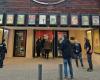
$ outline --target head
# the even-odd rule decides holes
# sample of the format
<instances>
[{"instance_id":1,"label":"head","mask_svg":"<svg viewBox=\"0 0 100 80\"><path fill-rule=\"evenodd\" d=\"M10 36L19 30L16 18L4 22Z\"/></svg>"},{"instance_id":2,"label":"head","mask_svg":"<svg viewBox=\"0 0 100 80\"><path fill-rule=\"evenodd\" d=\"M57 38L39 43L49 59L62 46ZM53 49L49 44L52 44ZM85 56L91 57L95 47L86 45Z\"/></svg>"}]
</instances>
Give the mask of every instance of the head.
<instances>
[{"instance_id":1,"label":"head","mask_svg":"<svg viewBox=\"0 0 100 80\"><path fill-rule=\"evenodd\" d=\"M89 39L87 38L85 38L85 42L89 42Z\"/></svg>"},{"instance_id":2,"label":"head","mask_svg":"<svg viewBox=\"0 0 100 80\"><path fill-rule=\"evenodd\" d=\"M5 42L5 39L3 39L2 42Z\"/></svg>"}]
</instances>

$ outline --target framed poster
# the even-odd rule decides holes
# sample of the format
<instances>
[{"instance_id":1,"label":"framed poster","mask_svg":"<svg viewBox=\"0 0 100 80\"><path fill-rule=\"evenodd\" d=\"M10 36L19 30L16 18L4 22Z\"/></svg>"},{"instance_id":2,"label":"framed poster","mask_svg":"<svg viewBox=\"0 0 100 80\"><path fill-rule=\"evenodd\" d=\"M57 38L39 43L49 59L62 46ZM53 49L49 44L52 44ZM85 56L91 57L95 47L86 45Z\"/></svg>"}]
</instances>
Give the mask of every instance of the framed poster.
<instances>
[{"instance_id":1,"label":"framed poster","mask_svg":"<svg viewBox=\"0 0 100 80\"><path fill-rule=\"evenodd\" d=\"M17 24L20 25L24 25L25 23L25 15L17 15Z\"/></svg>"},{"instance_id":2,"label":"framed poster","mask_svg":"<svg viewBox=\"0 0 100 80\"><path fill-rule=\"evenodd\" d=\"M68 24L67 17L68 19L68 15L61 15L60 18L60 24L63 25L67 25Z\"/></svg>"},{"instance_id":3,"label":"framed poster","mask_svg":"<svg viewBox=\"0 0 100 80\"><path fill-rule=\"evenodd\" d=\"M14 23L14 15L12 14L8 14L7 13L6 24L11 25L15 24Z\"/></svg>"},{"instance_id":4,"label":"framed poster","mask_svg":"<svg viewBox=\"0 0 100 80\"><path fill-rule=\"evenodd\" d=\"M3 14L0 14L0 25L4 24L3 23Z\"/></svg>"},{"instance_id":5,"label":"framed poster","mask_svg":"<svg viewBox=\"0 0 100 80\"><path fill-rule=\"evenodd\" d=\"M39 15L39 25L46 25L46 15Z\"/></svg>"},{"instance_id":6,"label":"framed poster","mask_svg":"<svg viewBox=\"0 0 100 80\"><path fill-rule=\"evenodd\" d=\"M57 24L56 15L50 15L50 25L56 25Z\"/></svg>"},{"instance_id":7,"label":"framed poster","mask_svg":"<svg viewBox=\"0 0 100 80\"><path fill-rule=\"evenodd\" d=\"M100 24L100 17L98 16L92 16L92 25L95 26L99 26Z\"/></svg>"},{"instance_id":8,"label":"framed poster","mask_svg":"<svg viewBox=\"0 0 100 80\"><path fill-rule=\"evenodd\" d=\"M78 15L71 15L71 25L78 25L79 23L78 19Z\"/></svg>"},{"instance_id":9,"label":"framed poster","mask_svg":"<svg viewBox=\"0 0 100 80\"><path fill-rule=\"evenodd\" d=\"M36 15L29 15L28 18L28 25L35 25L36 23Z\"/></svg>"},{"instance_id":10,"label":"framed poster","mask_svg":"<svg viewBox=\"0 0 100 80\"><path fill-rule=\"evenodd\" d=\"M89 16L88 15L84 15L80 18L82 18L82 26L89 26Z\"/></svg>"}]
</instances>

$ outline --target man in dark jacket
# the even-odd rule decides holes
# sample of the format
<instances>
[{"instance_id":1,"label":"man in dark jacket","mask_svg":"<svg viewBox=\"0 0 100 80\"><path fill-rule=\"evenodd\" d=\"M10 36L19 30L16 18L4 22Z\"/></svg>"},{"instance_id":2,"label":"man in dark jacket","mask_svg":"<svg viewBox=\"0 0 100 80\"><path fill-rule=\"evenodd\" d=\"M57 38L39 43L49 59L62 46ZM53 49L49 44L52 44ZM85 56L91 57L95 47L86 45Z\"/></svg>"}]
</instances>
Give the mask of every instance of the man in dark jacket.
<instances>
[{"instance_id":1,"label":"man in dark jacket","mask_svg":"<svg viewBox=\"0 0 100 80\"><path fill-rule=\"evenodd\" d=\"M67 68L68 70L67 65L68 64L70 72L71 79L73 79L73 70L71 60L72 51L72 47L71 44L66 35L64 35L63 38L64 38L61 44L62 56L63 56L64 66L64 70L65 78L69 77L68 76L68 71Z\"/></svg>"},{"instance_id":2,"label":"man in dark jacket","mask_svg":"<svg viewBox=\"0 0 100 80\"><path fill-rule=\"evenodd\" d=\"M88 64L89 64L89 68L86 70L90 72L93 71L92 57L91 46L89 41L86 37L85 40L84 48L86 49Z\"/></svg>"},{"instance_id":3,"label":"man in dark jacket","mask_svg":"<svg viewBox=\"0 0 100 80\"><path fill-rule=\"evenodd\" d=\"M0 45L0 68L3 68L3 62L5 58L5 53L7 53L7 47L6 49L5 39L3 39L2 43Z\"/></svg>"}]
</instances>

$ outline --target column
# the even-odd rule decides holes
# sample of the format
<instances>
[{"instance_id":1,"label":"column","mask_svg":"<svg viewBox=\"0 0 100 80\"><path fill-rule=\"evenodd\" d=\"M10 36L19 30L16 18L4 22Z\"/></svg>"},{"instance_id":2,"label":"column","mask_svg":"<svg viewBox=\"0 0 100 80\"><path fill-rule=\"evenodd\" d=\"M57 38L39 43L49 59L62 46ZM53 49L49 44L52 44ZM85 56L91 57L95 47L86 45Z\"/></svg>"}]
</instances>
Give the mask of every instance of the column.
<instances>
[{"instance_id":1,"label":"column","mask_svg":"<svg viewBox=\"0 0 100 80\"><path fill-rule=\"evenodd\" d=\"M13 57L13 53L14 45L14 30L9 30L9 31L8 44L7 49L7 53L6 57Z\"/></svg>"},{"instance_id":2,"label":"column","mask_svg":"<svg viewBox=\"0 0 100 80\"><path fill-rule=\"evenodd\" d=\"M27 30L27 34L26 47L26 58L33 58L33 44L34 46L33 41L33 30Z\"/></svg>"}]
</instances>

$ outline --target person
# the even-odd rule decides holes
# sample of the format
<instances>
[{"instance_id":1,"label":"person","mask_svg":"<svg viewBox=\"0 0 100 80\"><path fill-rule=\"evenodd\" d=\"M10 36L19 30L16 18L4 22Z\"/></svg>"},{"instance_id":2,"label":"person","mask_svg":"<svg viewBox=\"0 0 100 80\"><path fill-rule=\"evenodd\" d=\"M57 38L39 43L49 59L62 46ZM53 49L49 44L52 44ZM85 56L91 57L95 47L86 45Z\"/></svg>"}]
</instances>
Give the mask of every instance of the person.
<instances>
[{"instance_id":1,"label":"person","mask_svg":"<svg viewBox=\"0 0 100 80\"><path fill-rule=\"evenodd\" d=\"M73 79L73 71L71 59L72 51L72 47L70 42L68 38L67 39L67 35L64 34L62 38L63 40L61 44L62 55L63 59L64 67L64 72L65 78L68 78L68 72L67 63L69 67L70 75L71 79Z\"/></svg>"},{"instance_id":2,"label":"person","mask_svg":"<svg viewBox=\"0 0 100 80\"><path fill-rule=\"evenodd\" d=\"M77 40L75 40L74 47L74 53L76 56L75 63L76 61L76 66L78 67L79 66L78 63L78 58L80 60L81 66L82 68L83 66L82 54L82 50L81 45Z\"/></svg>"},{"instance_id":3,"label":"person","mask_svg":"<svg viewBox=\"0 0 100 80\"><path fill-rule=\"evenodd\" d=\"M89 41L86 37L85 40L84 48L86 49L87 56L87 60L89 65L89 68L86 70L90 72L93 71L92 57L91 46Z\"/></svg>"},{"instance_id":4,"label":"person","mask_svg":"<svg viewBox=\"0 0 100 80\"><path fill-rule=\"evenodd\" d=\"M46 40L45 38L44 49L45 55L44 55L47 60L49 58L49 54L51 46L51 44L48 38Z\"/></svg>"},{"instance_id":5,"label":"person","mask_svg":"<svg viewBox=\"0 0 100 80\"><path fill-rule=\"evenodd\" d=\"M44 45L45 41L44 37L41 37L41 52L43 58L44 56Z\"/></svg>"},{"instance_id":6,"label":"person","mask_svg":"<svg viewBox=\"0 0 100 80\"><path fill-rule=\"evenodd\" d=\"M3 68L3 62L5 58L5 54L7 53L7 47L6 49L5 39L3 39L2 43L0 45L0 68Z\"/></svg>"},{"instance_id":7,"label":"person","mask_svg":"<svg viewBox=\"0 0 100 80\"><path fill-rule=\"evenodd\" d=\"M40 57L40 53L42 48L41 42L41 38L39 38L36 42L36 47L37 57Z\"/></svg>"}]
</instances>

